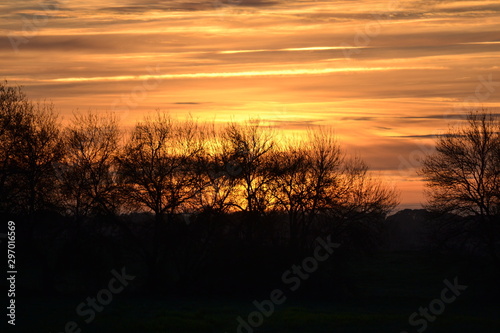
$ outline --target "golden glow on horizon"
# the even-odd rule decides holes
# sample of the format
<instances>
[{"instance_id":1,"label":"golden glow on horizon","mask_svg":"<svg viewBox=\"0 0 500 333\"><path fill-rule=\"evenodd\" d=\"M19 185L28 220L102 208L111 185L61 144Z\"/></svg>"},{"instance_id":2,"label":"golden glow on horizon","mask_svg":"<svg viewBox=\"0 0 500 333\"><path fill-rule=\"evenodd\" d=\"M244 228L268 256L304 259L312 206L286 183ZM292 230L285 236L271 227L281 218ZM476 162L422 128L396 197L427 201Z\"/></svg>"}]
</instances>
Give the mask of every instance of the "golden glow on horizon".
<instances>
[{"instance_id":1,"label":"golden glow on horizon","mask_svg":"<svg viewBox=\"0 0 500 333\"><path fill-rule=\"evenodd\" d=\"M356 46L344 47L340 46L337 46L333 47L313 47L295 48L273 49L269 49L247 50L241 50L221 51L218 53L222 54L226 54L247 53L265 52L288 51L307 51L328 50L332 50L355 49L360 49L365 48L367 47Z\"/></svg>"},{"instance_id":2,"label":"golden glow on horizon","mask_svg":"<svg viewBox=\"0 0 500 333\"><path fill-rule=\"evenodd\" d=\"M446 67L433 66L435 67L427 66L429 67L372 67L360 68L356 67L340 68L308 69L297 69L281 70L259 71L239 72L231 73L204 73L182 74L147 75L135 76L98 77L84 78L64 78L45 80L47 82L62 82L105 81L143 80L152 79L162 79L205 78L219 78L242 77L269 76L287 76L291 75L295 76L300 75L318 75L345 72L381 71L413 70L432 69L437 70L442 69L446 69Z\"/></svg>"},{"instance_id":3,"label":"golden glow on horizon","mask_svg":"<svg viewBox=\"0 0 500 333\"><path fill-rule=\"evenodd\" d=\"M333 126L346 149L363 157L373 169L384 172L385 177L396 180L405 193L402 198L404 204L417 204L422 201L421 184L412 167L404 177L399 174L401 161L432 142L425 136L447 128L450 114L464 112L464 100L495 110L500 106L500 66L500 21L499 4L496 0L460 1L393 1L381 0L365 1L339 0L270 1L258 0L245 3L227 2L218 7L212 2L182 1L89 0L84 3L60 1L56 10L46 14L38 0L28 0L1 5L0 32L2 36L0 77L24 85L29 96L36 99L50 99L64 116L78 108L117 112L128 126L157 108L181 116L189 114L204 121L242 121L252 117L260 118L268 126L283 132L283 136L298 136L307 128L317 126ZM48 15L34 31L25 26L32 15ZM19 52L13 52L8 35L26 37L27 42L18 44Z\"/></svg>"}]
</instances>

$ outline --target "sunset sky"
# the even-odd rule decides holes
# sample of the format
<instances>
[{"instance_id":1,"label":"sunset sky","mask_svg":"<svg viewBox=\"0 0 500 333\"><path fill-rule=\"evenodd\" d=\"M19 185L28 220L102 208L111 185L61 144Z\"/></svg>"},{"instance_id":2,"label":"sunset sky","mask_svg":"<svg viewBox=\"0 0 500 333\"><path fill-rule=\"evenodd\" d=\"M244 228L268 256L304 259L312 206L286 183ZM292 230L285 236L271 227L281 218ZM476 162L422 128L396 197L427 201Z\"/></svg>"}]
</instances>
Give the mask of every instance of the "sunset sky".
<instances>
[{"instance_id":1,"label":"sunset sky","mask_svg":"<svg viewBox=\"0 0 500 333\"><path fill-rule=\"evenodd\" d=\"M223 0L170 0L4 1L0 1L0 78L24 86L29 97L38 100L46 99L53 102L57 111L69 119L73 110L115 111L125 124L132 124L146 113L159 109L181 116L190 114L199 119L221 122L259 117L268 125L288 133L300 133L309 127L324 125L333 126L343 147L349 152L363 157L372 169L401 189L401 208L418 208L423 201L423 185L415 172L419 156L431 149L434 135L447 129L449 123L458 124L469 107L484 107L497 114L500 102L500 1L411 0L405 1Z\"/></svg>"}]
</instances>

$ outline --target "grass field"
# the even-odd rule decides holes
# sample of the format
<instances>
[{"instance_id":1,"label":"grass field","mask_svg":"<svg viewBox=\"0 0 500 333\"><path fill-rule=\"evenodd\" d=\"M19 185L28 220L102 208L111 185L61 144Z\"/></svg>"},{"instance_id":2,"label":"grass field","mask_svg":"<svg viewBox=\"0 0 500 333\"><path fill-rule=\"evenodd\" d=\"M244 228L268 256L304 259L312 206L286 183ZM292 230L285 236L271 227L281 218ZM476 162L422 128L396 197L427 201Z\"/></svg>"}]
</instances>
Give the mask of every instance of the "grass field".
<instances>
[{"instance_id":1,"label":"grass field","mask_svg":"<svg viewBox=\"0 0 500 333\"><path fill-rule=\"evenodd\" d=\"M289 294L285 303L276 307L274 313L253 332L302 333L331 332L416 332L420 326L409 326L408 317L422 307L427 307L432 300L440 297L444 279L452 280L457 276L460 283L469 286L455 301L447 305L443 313L427 326L426 332L500 332L500 323L497 280L494 273L477 264L417 253L386 253L354 260L350 264L347 272L343 272L349 291L348 296L338 298L328 297L312 300L299 293ZM17 332L63 332L66 322L75 321L82 332L129 332L146 333L237 332L238 325L237 316L247 318L248 314L255 310L252 297L226 298L189 298L149 297L119 295L88 325L74 310L85 299L86 295L45 299L33 297L20 299ZM250 333L244 329L239 332ZM277 287L282 286L277 280Z\"/></svg>"}]
</instances>

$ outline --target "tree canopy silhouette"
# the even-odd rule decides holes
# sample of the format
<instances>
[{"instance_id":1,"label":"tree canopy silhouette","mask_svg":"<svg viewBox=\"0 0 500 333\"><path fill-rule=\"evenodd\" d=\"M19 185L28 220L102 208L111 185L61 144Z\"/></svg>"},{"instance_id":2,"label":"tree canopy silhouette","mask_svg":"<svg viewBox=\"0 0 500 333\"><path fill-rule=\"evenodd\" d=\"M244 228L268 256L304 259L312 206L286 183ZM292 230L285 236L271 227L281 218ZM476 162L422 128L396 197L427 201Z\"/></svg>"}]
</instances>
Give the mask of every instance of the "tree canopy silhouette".
<instances>
[{"instance_id":1,"label":"tree canopy silhouette","mask_svg":"<svg viewBox=\"0 0 500 333\"><path fill-rule=\"evenodd\" d=\"M318 127L294 142L287 142L258 120L218 125L202 123L193 119L179 120L161 111L138 122L129 133L123 133L114 114L77 113L68 121L62 124L50 103L32 103L20 88L1 83L0 88L0 214L12 214L21 225L35 225L45 233L34 243L43 263L46 285L52 285L56 278L56 267L64 267L74 261L71 254L99 265L96 260L136 260L145 270L151 290L165 283L165 276L179 283L193 280L225 258L245 271L247 265L240 261L240 255L259 263L263 257L272 256L281 263L280 250L295 255L312 248L315 238L328 232L347 247L351 244L370 246L386 216L397 204L397 192L372 175L361 159L348 157L330 128ZM101 252L111 254L98 259L85 256ZM122 250L112 244L123 244Z\"/></svg>"},{"instance_id":2,"label":"tree canopy silhouette","mask_svg":"<svg viewBox=\"0 0 500 333\"><path fill-rule=\"evenodd\" d=\"M0 208L5 212L27 215L32 217L37 211L54 208L56 189L55 184L57 183L52 165L61 159L63 153L60 135L60 126L57 115L53 111L53 105L49 103L35 103L29 100L20 87L11 87L6 82L0 86Z\"/></svg>"},{"instance_id":3,"label":"tree canopy silhouette","mask_svg":"<svg viewBox=\"0 0 500 333\"><path fill-rule=\"evenodd\" d=\"M428 202L426 208L434 212L443 213L451 213L473 218L476 225L473 229L480 234L487 244L491 254L500 262L495 246L497 241L500 224L500 121L493 115L483 110L479 112L472 112L468 115L466 125L450 128L447 133L437 138L436 151L425 158L421 172L427 183Z\"/></svg>"}]
</instances>

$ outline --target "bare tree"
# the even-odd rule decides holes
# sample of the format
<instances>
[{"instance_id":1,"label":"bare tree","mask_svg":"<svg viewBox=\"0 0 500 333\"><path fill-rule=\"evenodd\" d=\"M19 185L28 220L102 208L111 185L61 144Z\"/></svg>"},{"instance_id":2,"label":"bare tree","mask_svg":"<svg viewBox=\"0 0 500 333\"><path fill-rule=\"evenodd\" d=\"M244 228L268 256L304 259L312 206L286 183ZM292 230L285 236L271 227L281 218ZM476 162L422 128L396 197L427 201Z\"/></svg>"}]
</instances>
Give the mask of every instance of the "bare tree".
<instances>
[{"instance_id":1,"label":"bare tree","mask_svg":"<svg viewBox=\"0 0 500 333\"><path fill-rule=\"evenodd\" d=\"M331 208L327 210L324 216L330 221L325 221L330 231L342 239L345 246L353 245L357 249L372 250L381 240L384 222L387 215L397 207L399 194L395 188L386 184L383 180L377 177L370 172L367 164L358 157L344 159L340 178L335 193Z\"/></svg>"},{"instance_id":2,"label":"bare tree","mask_svg":"<svg viewBox=\"0 0 500 333\"><path fill-rule=\"evenodd\" d=\"M342 155L332 130L320 128L315 130L309 130L307 138L296 142L289 142L278 150L270 157L272 174L272 193L274 205L279 211L284 211L288 216L290 244L292 248L301 248L307 243L309 231L319 212L331 207L338 188L341 173Z\"/></svg>"},{"instance_id":3,"label":"bare tree","mask_svg":"<svg viewBox=\"0 0 500 333\"><path fill-rule=\"evenodd\" d=\"M168 115L157 113L155 117L147 117L144 121L137 124L131 136L117 160L119 165L119 176L123 185L123 195L129 200L129 206L137 210L153 212L155 217L151 244L147 263L149 268L152 287L157 285L159 263L169 244L167 232L173 221L176 214L181 213L184 208L188 206L200 191L198 175L196 171L196 165L200 155L203 151L203 143L199 136L198 125L196 121L176 122Z\"/></svg>"},{"instance_id":4,"label":"bare tree","mask_svg":"<svg viewBox=\"0 0 500 333\"><path fill-rule=\"evenodd\" d=\"M203 136L204 146L204 153L200 157L196 165L198 177L198 182L197 186L199 190L189 210L194 212L209 213L214 215L231 212L237 204L237 199L236 195L237 187L242 170L234 156L232 146L228 141L223 139L221 132L213 124L204 128Z\"/></svg>"},{"instance_id":5,"label":"bare tree","mask_svg":"<svg viewBox=\"0 0 500 333\"><path fill-rule=\"evenodd\" d=\"M313 224L326 219L327 228L339 234L344 232L340 229L352 228L358 221L364 220L371 225L375 225L374 217L382 218L397 205L397 195L394 189L385 186L382 181L371 176L365 163L358 158L348 159L342 151L331 129L319 128L321 129L310 130L306 139L295 142L290 142L274 152L270 158L273 176L272 187L274 207L279 211L285 212L288 217L290 243L292 247L298 248L303 247L307 244Z\"/></svg>"},{"instance_id":6,"label":"bare tree","mask_svg":"<svg viewBox=\"0 0 500 333\"><path fill-rule=\"evenodd\" d=\"M140 210L145 208L152 211L156 217L157 224L162 224L164 217L179 213L180 208L194 198L198 191L196 175L194 171L194 164L203 150L203 144L199 137L198 124L192 121L183 123L177 123L165 114L157 114L155 118L147 118L142 122L138 123L118 160L120 169L119 173L125 184L125 193Z\"/></svg>"},{"instance_id":7,"label":"bare tree","mask_svg":"<svg viewBox=\"0 0 500 333\"><path fill-rule=\"evenodd\" d=\"M310 205L309 201L310 197L311 187L309 174L310 168L310 160L306 150L300 145L289 144L274 152L270 158L270 169L273 176L271 186L272 186L273 208L279 212L283 212L287 215L289 230L290 246L294 248L298 246L299 236L299 226L305 219Z\"/></svg>"},{"instance_id":8,"label":"bare tree","mask_svg":"<svg viewBox=\"0 0 500 333\"><path fill-rule=\"evenodd\" d=\"M245 213L246 220L245 222L247 239L251 240L256 232L260 216L264 215L270 205L269 183L271 176L267 162L267 158L274 146L274 138L272 132L262 127L258 120L252 120L243 124L231 123L224 130L221 138L225 141L224 148L229 157L234 169L233 174L238 179L237 194L240 200L233 205Z\"/></svg>"},{"instance_id":9,"label":"bare tree","mask_svg":"<svg viewBox=\"0 0 500 333\"><path fill-rule=\"evenodd\" d=\"M368 166L363 160L358 157L353 158L345 161L342 176L342 193L340 193L338 203L342 208L340 211L344 218L350 220L355 220L359 217L380 217L384 218L389 213L399 204L399 193L395 188L386 184L380 179L371 174Z\"/></svg>"},{"instance_id":10,"label":"bare tree","mask_svg":"<svg viewBox=\"0 0 500 333\"><path fill-rule=\"evenodd\" d=\"M428 155L424 161L421 173L427 183L428 209L435 212L452 213L464 216L473 216L478 223L490 252L500 265L500 259L495 247L498 235L500 219L500 121L491 114L484 111L470 113L467 118L467 124L454 128L450 128L448 133L437 138L435 153Z\"/></svg>"},{"instance_id":11,"label":"bare tree","mask_svg":"<svg viewBox=\"0 0 500 333\"><path fill-rule=\"evenodd\" d=\"M119 212L120 206L119 185L116 181L116 167L114 162L118 152L119 130L117 120L112 114L100 116L91 112L84 114L75 114L71 123L64 131L64 147L65 155L62 161L54 165L60 182L60 202L62 202L67 213L77 219L97 214L114 215Z\"/></svg>"},{"instance_id":12,"label":"bare tree","mask_svg":"<svg viewBox=\"0 0 500 333\"><path fill-rule=\"evenodd\" d=\"M6 83L0 85L0 160L1 165L0 178L0 195L4 209L31 216L37 211L53 207L54 201L54 195L55 176L51 164L60 160L62 153L58 118L53 111L53 105L49 103L34 103L29 100L19 87L9 87Z\"/></svg>"},{"instance_id":13,"label":"bare tree","mask_svg":"<svg viewBox=\"0 0 500 333\"><path fill-rule=\"evenodd\" d=\"M21 87L10 87L6 81L5 83L0 84L0 177L0 206L3 212L10 212L14 203L18 194L13 185L15 174L19 172L16 166L15 156L22 142L21 138L23 134L29 127L29 118L32 112L32 106L29 102L25 94L22 92Z\"/></svg>"}]
</instances>

